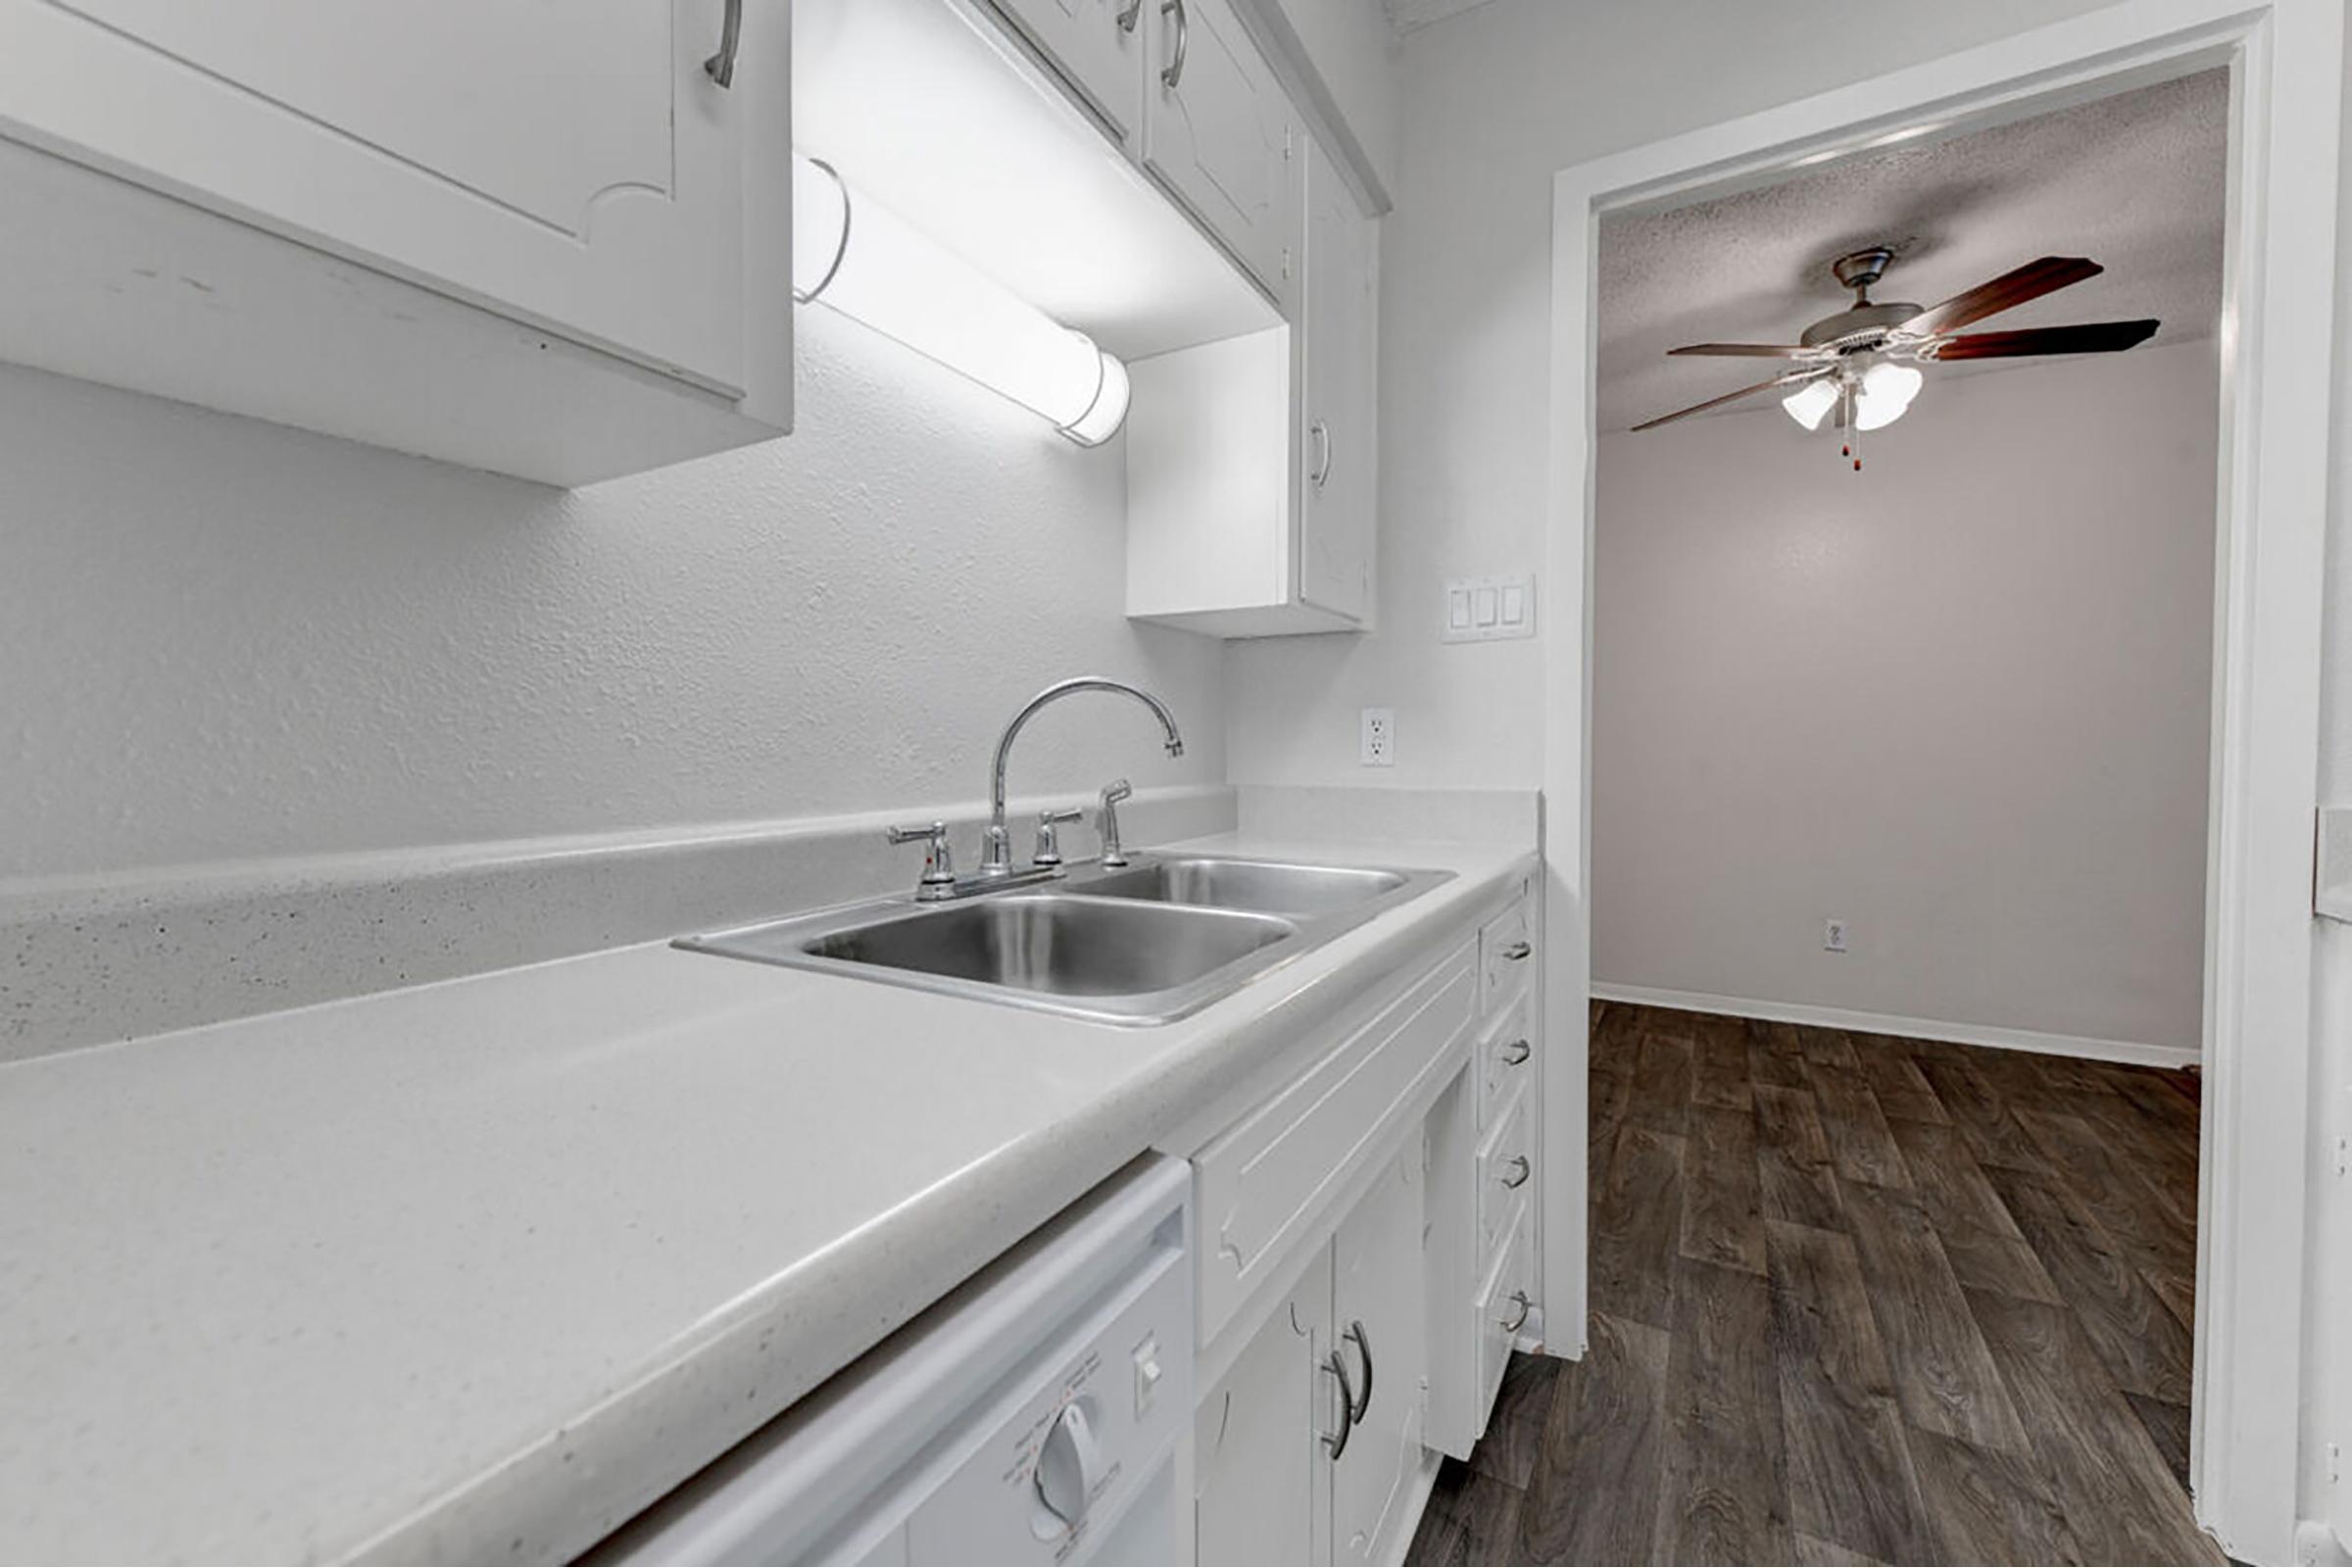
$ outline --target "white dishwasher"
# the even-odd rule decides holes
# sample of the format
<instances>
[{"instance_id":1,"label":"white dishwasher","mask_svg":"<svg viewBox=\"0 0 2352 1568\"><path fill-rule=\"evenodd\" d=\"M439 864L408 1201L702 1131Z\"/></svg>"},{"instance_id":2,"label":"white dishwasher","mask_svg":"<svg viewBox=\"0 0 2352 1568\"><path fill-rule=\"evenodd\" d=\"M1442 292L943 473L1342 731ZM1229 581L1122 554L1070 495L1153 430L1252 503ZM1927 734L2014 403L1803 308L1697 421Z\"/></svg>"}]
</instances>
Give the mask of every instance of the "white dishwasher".
<instances>
[{"instance_id":1,"label":"white dishwasher","mask_svg":"<svg viewBox=\"0 0 2352 1568\"><path fill-rule=\"evenodd\" d=\"M1176 1462L1192 1414L1194 1317L1189 1267L1191 1166L1154 1154L1129 1165L595 1549L591 1562L991 1564L1167 1563L1193 1560L1190 1489Z\"/></svg>"}]
</instances>

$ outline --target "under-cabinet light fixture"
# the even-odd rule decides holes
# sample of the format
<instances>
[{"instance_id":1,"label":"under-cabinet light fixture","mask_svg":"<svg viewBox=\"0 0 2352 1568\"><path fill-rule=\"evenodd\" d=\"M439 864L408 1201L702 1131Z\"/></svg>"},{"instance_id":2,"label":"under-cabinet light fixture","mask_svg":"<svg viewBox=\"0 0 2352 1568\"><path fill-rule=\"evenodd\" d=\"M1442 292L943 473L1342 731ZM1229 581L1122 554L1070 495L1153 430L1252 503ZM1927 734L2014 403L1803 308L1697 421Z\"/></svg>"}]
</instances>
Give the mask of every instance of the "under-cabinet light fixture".
<instances>
[{"instance_id":1,"label":"under-cabinet light fixture","mask_svg":"<svg viewBox=\"0 0 2352 1568\"><path fill-rule=\"evenodd\" d=\"M1109 439L1126 417L1130 389L1126 368L1083 333L1063 326L938 244L870 197L853 191L830 165L797 153L794 160L794 295L800 303L821 302L1038 414L1075 443L1092 447Z\"/></svg>"}]
</instances>

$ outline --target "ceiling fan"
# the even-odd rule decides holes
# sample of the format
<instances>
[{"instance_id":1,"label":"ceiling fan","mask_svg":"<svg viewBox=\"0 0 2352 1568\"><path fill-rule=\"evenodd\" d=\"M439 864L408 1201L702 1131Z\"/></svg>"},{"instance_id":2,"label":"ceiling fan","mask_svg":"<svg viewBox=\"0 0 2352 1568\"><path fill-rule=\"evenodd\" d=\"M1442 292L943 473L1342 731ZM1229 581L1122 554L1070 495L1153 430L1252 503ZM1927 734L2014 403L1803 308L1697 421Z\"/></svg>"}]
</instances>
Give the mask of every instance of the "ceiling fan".
<instances>
[{"instance_id":1,"label":"ceiling fan","mask_svg":"<svg viewBox=\"0 0 2352 1568\"><path fill-rule=\"evenodd\" d=\"M1779 375L1633 426L1643 431L1763 392L1781 391L1787 412L1809 431L1834 415L1835 426L1850 431L1842 452L1860 469L1855 435L1900 418L1925 380L1915 363L2053 355L2125 351L2152 336L2160 321L2144 319L1969 333L1960 328L2102 272L2101 266L2084 258L2043 257L1932 307L1871 301L1869 292L1895 259L1891 247L1874 246L1842 256L1830 266L1839 285L1854 290L1855 304L1805 328L1796 344L1701 343L1675 348L1669 354L1790 360L1796 365Z\"/></svg>"}]
</instances>

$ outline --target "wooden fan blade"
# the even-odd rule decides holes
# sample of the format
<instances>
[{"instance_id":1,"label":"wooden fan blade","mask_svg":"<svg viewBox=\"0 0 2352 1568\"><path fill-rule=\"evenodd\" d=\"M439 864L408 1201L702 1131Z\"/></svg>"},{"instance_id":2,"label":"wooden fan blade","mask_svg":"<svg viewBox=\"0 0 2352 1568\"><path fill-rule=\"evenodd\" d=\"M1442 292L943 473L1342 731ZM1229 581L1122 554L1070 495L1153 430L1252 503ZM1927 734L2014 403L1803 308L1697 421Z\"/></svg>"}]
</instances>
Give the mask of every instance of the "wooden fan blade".
<instances>
[{"instance_id":1,"label":"wooden fan blade","mask_svg":"<svg viewBox=\"0 0 2352 1568\"><path fill-rule=\"evenodd\" d=\"M1823 366L1802 368L1772 378L1705 401L1633 426L1634 432L1650 429L1738 400L1757 393L1806 382L1834 373L1835 367Z\"/></svg>"},{"instance_id":2,"label":"wooden fan blade","mask_svg":"<svg viewBox=\"0 0 2352 1568\"><path fill-rule=\"evenodd\" d=\"M2104 268L2084 258L2043 257L1940 303L1902 323L1898 331L1907 336L1947 334L1978 320L2099 274Z\"/></svg>"},{"instance_id":3,"label":"wooden fan blade","mask_svg":"<svg viewBox=\"0 0 2352 1568\"><path fill-rule=\"evenodd\" d=\"M2155 318L1965 334L1932 343L1922 353L1939 362L2040 355L2117 352L2129 349L2154 335L2160 323Z\"/></svg>"},{"instance_id":4,"label":"wooden fan blade","mask_svg":"<svg viewBox=\"0 0 2352 1568\"><path fill-rule=\"evenodd\" d=\"M1734 357L1804 358L1818 356L1818 350L1801 345L1728 343L1701 343L1674 348L1668 351L1670 356L1697 355L1703 356Z\"/></svg>"}]
</instances>

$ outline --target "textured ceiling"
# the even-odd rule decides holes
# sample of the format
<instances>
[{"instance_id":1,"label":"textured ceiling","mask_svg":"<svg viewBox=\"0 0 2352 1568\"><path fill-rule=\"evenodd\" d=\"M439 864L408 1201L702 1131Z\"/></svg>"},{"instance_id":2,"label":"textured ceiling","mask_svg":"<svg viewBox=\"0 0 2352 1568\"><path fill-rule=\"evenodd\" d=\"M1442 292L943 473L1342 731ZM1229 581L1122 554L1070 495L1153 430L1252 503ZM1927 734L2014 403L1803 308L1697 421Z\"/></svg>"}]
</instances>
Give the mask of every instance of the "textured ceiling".
<instances>
[{"instance_id":1,"label":"textured ceiling","mask_svg":"<svg viewBox=\"0 0 2352 1568\"><path fill-rule=\"evenodd\" d=\"M1611 431L1765 378L1772 362L1665 357L1670 347L1699 341L1795 342L1805 325L1851 303L1827 270L1833 258L1883 241L1898 254L1873 299L1932 305L2041 255L2082 255L2103 265L2105 273L1983 321L1979 330L2154 317L2163 321L2154 344L2202 338L2216 330L2221 293L2228 83L2221 69L1972 134L1885 148L1765 187L1660 212L1603 219L1599 244L1598 429ZM2022 359L1927 368L1930 377L2026 370L2045 360ZM1761 397L1724 412L1770 405Z\"/></svg>"},{"instance_id":2,"label":"textured ceiling","mask_svg":"<svg viewBox=\"0 0 2352 1568\"><path fill-rule=\"evenodd\" d=\"M1485 4L1489 0L1383 0L1393 30L1399 34L1409 32Z\"/></svg>"}]
</instances>

